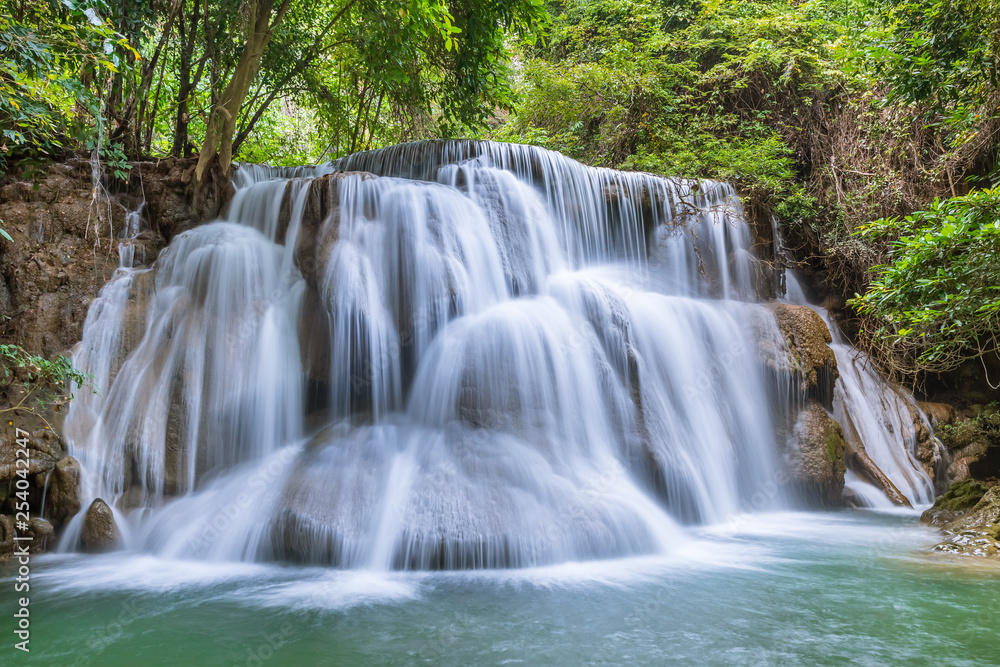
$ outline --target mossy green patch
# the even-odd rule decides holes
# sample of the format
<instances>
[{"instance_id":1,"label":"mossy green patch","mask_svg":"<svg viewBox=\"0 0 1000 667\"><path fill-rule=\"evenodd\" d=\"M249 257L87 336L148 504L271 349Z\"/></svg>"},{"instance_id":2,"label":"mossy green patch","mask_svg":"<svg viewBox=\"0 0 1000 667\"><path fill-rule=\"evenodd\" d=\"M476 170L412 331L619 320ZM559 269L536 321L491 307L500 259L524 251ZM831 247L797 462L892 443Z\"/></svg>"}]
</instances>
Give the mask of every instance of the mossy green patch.
<instances>
[{"instance_id":1,"label":"mossy green patch","mask_svg":"<svg viewBox=\"0 0 1000 667\"><path fill-rule=\"evenodd\" d=\"M974 507L985 494L989 488L984 482L969 479L953 483L946 492L937 498L933 507L937 509L945 509L955 511L965 510Z\"/></svg>"}]
</instances>

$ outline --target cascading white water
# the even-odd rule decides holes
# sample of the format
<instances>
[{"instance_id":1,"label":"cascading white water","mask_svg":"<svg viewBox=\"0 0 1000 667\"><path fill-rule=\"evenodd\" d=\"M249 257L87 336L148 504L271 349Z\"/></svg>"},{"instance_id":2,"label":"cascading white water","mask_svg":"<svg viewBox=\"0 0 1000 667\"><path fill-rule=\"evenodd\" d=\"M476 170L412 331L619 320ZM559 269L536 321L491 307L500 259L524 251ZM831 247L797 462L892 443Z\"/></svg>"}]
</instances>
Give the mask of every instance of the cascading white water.
<instances>
[{"instance_id":1,"label":"cascading white water","mask_svg":"<svg viewBox=\"0 0 1000 667\"><path fill-rule=\"evenodd\" d=\"M792 507L795 494L774 483L779 466L768 378L756 357L749 319L774 323L756 300L750 235L731 187L713 182L674 181L586 167L542 149L481 142L441 142L406 145L352 156L332 166L289 171L243 165L237 171L237 190L226 219L183 233L160 255L154 272L124 270L106 287L90 313L75 364L93 373L105 395L77 398L67 419L67 435L88 476L87 494L133 512L125 516L127 547L176 557L228 559L283 558L353 567L434 569L503 567L662 552L684 538L680 523L723 521L744 510ZM332 180L332 207L317 229L305 230L311 180L338 169L367 171ZM302 246L316 252L317 266L303 267ZM79 517L63 543L71 548Z\"/></svg>"},{"instance_id":2,"label":"cascading white water","mask_svg":"<svg viewBox=\"0 0 1000 667\"><path fill-rule=\"evenodd\" d=\"M928 505L934 501L934 483L916 459L916 433L913 423L914 417L924 420L926 429L930 432L930 424L917 406L913 396L884 380L864 353L851 346L827 310L809 302L797 271L787 270L786 275L786 299L791 303L808 306L820 314L830 330L833 341L831 347L836 355L839 374L834 397L834 417L845 429L845 437L854 439L913 506ZM856 475L848 476L847 487L855 490L857 496L868 504L891 505L886 498L871 494L871 486Z\"/></svg>"}]
</instances>

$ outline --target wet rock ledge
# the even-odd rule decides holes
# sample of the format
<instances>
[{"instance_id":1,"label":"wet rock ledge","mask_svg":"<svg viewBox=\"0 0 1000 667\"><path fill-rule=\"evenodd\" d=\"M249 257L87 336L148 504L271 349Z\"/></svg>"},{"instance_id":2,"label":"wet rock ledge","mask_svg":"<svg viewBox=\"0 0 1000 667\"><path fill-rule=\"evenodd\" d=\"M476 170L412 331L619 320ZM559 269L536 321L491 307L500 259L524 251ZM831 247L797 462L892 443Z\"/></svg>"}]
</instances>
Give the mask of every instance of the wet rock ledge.
<instances>
[{"instance_id":1,"label":"wet rock ledge","mask_svg":"<svg viewBox=\"0 0 1000 667\"><path fill-rule=\"evenodd\" d=\"M1000 557L1000 484L990 484L976 480L964 480L953 484L946 493L938 497L933 507L922 513L921 522L928 525L939 526L946 539L934 547L934 551L965 556Z\"/></svg>"}]
</instances>

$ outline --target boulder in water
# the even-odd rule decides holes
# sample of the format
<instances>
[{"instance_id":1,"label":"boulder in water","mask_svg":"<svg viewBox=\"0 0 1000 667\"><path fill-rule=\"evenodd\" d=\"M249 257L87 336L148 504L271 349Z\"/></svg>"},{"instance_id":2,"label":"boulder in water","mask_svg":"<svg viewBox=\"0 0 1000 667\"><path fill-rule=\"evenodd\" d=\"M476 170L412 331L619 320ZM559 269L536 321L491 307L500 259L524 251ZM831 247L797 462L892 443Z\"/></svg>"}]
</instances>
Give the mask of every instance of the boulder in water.
<instances>
[{"instance_id":1,"label":"boulder in water","mask_svg":"<svg viewBox=\"0 0 1000 667\"><path fill-rule=\"evenodd\" d=\"M29 521L27 533L33 538L30 547L33 552L44 552L49 546L49 542L54 540L54 526L48 521L39 517L34 517Z\"/></svg>"},{"instance_id":2,"label":"boulder in water","mask_svg":"<svg viewBox=\"0 0 1000 667\"><path fill-rule=\"evenodd\" d=\"M845 446L843 433L839 424L830 416L819 402L813 400L799 413L785 448L785 457L792 482L798 486L809 501L828 506L840 505L844 487L845 463Z\"/></svg>"},{"instance_id":3,"label":"boulder in water","mask_svg":"<svg viewBox=\"0 0 1000 667\"><path fill-rule=\"evenodd\" d=\"M106 502L99 498L93 501L86 513L82 529L81 540L85 551L95 553L113 550L118 546L119 538L119 531L114 518L113 512Z\"/></svg>"}]
</instances>

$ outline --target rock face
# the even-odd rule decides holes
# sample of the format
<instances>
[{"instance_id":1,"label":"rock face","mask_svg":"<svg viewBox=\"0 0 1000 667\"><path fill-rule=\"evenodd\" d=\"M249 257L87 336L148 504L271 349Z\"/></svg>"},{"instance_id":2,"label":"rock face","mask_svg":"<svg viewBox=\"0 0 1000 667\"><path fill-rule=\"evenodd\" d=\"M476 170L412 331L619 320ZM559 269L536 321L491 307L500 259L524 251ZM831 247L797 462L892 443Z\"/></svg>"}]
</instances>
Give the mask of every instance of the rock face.
<instances>
[{"instance_id":1,"label":"rock face","mask_svg":"<svg viewBox=\"0 0 1000 667\"><path fill-rule=\"evenodd\" d=\"M768 369L773 385L771 395L787 397L777 439L782 445L782 453L790 481L807 501L815 505L838 506L843 504L844 475L846 468L845 440L841 427L831 416L834 384L838 375L834 351L828 345L833 341L828 327L818 313L808 307L772 302L750 321L757 339L759 360ZM768 310L774 321L767 321Z\"/></svg>"},{"instance_id":2,"label":"rock face","mask_svg":"<svg viewBox=\"0 0 1000 667\"><path fill-rule=\"evenodd\" d=\"M113 550L118 546L119 538L119 533L112 510L101 498L94 500L88 509L85 516L81 536L81 541L85 551L95 553Z\"/></svg>"},{"instance_id":3,"label":"rock face","mask_svg":"<svg viewBox=\"0 0 1000 667\"><path fill-rule=\"evenodd\" d=\"M75 458L67 456L56 463L52 477L49 482L46 505L46 513L49 518L58 524L65 524L79 512L81 507L79 487L81 476L80 464Z\"/></svg>"},{"instance_id":4,"label":"rock face","mask_svg":"<svg viewBox=\"0 0 1000 667\"><path fill-rule=\"evenodd\" d=\"M946 492L938 497L931 508L923 512L920 521L925 524L935 526L942 526L962 518L979 502L990 488L983 482L975 480L964 480L953 483Z\"/></svg>"},{"instance_id":5,"label":"rock face","mask_svg":"<svg viewBox=\"0 0 1000 667\"><path fill-rule=\"evenodd\" d=\"M765 364L777 373L790 375L792 387L817 400L828 409L832 409L833 387L838 375L835 355L829 344L833 341L828 327L818 313L808 307L772 302L768 307L784 340L783 350L774 349L773 345L762 346L761 355Z\"/></svg>"},{"instance_id":6,"label":"rock face","mask_svg":"<svg viewBox=\"0 0 1000 667\"><path fill-rule=\"evenodd\" d=\"M947 473L950 478L957 481L973 478L978 479L987 479L1000 477L1000 414L985 406L974 406L969 412L971 417L953 415L951 421L938 431L942 443L947 449L948 468Z\"/></svg>"},{"instance_id":7,"label":"rock face","mask_svg":"<svg viewBox=\"0 0 1000 667\"><path fill-rule=\"evenodd\" d=\"M828 410L833 410L833 388L838 376L836 356L829 345L832 340L829 329L817 312L805 306L795 306L785 303L771 303L766 306L773 317L773 323L760 320L767 314L753 316L751 322L757 341L757 352L761 362L772 373L775 395L787 393L817 400Z\"/></svg>"},{"instance_id":8,"label":"rock face","mask_svg":"<svg viewBox=\"0 0 1000 667\"><path fill-rule=\"evenodd\" d=\"M22 178L12 173L0 177L0 206L5 228L14 241L0 240L0 310L11 318L0 324L0 341L19 344L31 353L49 357L65 352L81 338L83 324L90 304L119 265L118 244L124 234L126 212L136 210L143 201L137 238L132 239L136 267L153 263L160 249L175 235L217 215L227 205L233 186L213 178L199 207L191 206L189 189L195 161L170 159L157 162L134 163L128 183L104 183L113 201L94 201L91 165L88 159L76 158L50 165Z\"/></svg>"},{"instance_id":9,"label":"rock face","mask_svg":"<svg viewBox=\"0 0 1000 667\"><path fill-rule=\"evenodd\" d=\"M957 414L954 407L946 403L924 402L918 402L918 406L927 416L934 428L944 425L950 425L955 421Z\"/></svg>"},{"instance_id":10,"label":"rock face","mask_svg":"<svg viewBox=\"0 0 1000 667\"><path fill-rule=\"evenodd\" d=\"M55 467L57 461L61 456L61 451L56 434L49 430L39 429L27 436L28 444L27 475L34 476L47 473ZM16 441L13 429L6 429L0 441L0 483L11 482L17 478L17 452L20 448Z\"/></svg>"},{"instance_id":11,"label":"rock face","mask_svg":"<svg viewBox=\"0 0 1000 667\"><path fill-rule=\"evenodd\" d=\"M826 411L818 401L811 400L797 417L783 452L792 483L796 485L807 500L818 505L833 506L841 504L844 486L845 464L845 443L841 427Z\"/></svg>"},{"instance_id":12,"label":"rock face","mask_svg":"<svg viewBox=\"0 0 1000 667\"><path fill-rule=\"evenodd\" d=\"M1000 485L992 485L975 505L962 516L944 526L943 532L947 537L946 541L934 547L934 551L970 556L983 556L996 557L1000 556Z\"/></svg>"},{"instance_id":13,"label":"rock face","mask_svg":"<svg viewBox=\"0 0 1000 667\"><path fill-rule=\"evenodd\" d=\"M285 243L293 211L300 196L304 196L301 225L296 235L294 258L297 266L309 286L314 289L318 288L317 276L322 274L332 246L339 239L339 189L341 181L347 176L360 176L364 179L375 179L374 175L363 172L335 172L311 180L305 183L294 181L288 182L280 209L276 241L281 244ZM309 189L307 193L302 193L302 187Z\"/></svg>"},{"instance_id":14,"label":"rock face","mask_svg":"<svg viewBox=\"0 0 1000 667\"><path fill-rule=\"evenodd\" d=\"M174 236L220 214L233 193L230 181L213 172L200 200L192 200L191 177L197 160L166 159L161 161L133 163L128 182L101 182L100 195L95 201L91 164L85 155L63 161L34 168L33 172L11 170L0 175L0 206L4 227L14 241L0 241L0 343L21 345L28 353L50 358L69 354L69 349L80 340L89 306L119 266L119 242L131 246L133 268L152 265L160 250ZM19 411L15 425L30 432L28 472L33 483L28 497L31 516L41 516L43 496L45 519L57 530L79 511L79 464L67 456L53 430L61 428L62 412L49 410L43 416ZM122 342L123 354L133 347L144 330L145 295L152 290L152 272L136 279ZM5 432L0 440L0 513L13 514L6 491L15 471L14 439ZM15 405L23 396L20 382L0 388L0 408ZM138 228L126 236L126 214L139 209ZM0 520L1 537L5 521ZM53 543L47 533L44 542Z\"/></svg>"},{"instance_id":15,"label":"rock face","mask_svg":"<svg viewBox=\"0 0 1000 667\"><path fill-rule=\"evenodd\" d=\"M949 456L944 446L934 434L934 429L946 424L954 418L955 410L950 406L938 403L918 403L913 405L907 401L915 439L915 457L933 482L936 495L944 493L952 479L948 474Z\"/></svg>"}]
</instances>

